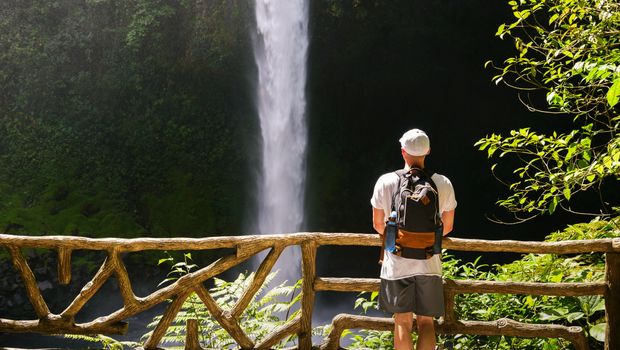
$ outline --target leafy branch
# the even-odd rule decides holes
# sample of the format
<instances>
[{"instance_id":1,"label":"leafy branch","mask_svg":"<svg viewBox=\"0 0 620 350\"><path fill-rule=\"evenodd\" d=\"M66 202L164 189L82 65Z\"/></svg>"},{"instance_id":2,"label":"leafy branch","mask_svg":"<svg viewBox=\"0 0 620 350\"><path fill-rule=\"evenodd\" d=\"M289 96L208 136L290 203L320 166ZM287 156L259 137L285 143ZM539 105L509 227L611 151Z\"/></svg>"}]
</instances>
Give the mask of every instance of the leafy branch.
<instances>
[{"instance_id":1,"label":"leafy branch","mask_svg":"<svg viewBox=\"0 0 620 350\"><path fill-rule=\"evenodd\" d=\"M535 107L528 99L520 99L530 110L572 116L573 129L566 133L545 134L526 128L511 131L509 136L490 134L475 144L481 151L486 151L489 158L511 156L521 165L512 173L516 176L507 183L512 193L506 198L499 200L498 204L513 213L518 220L526 220L539 215L554 213L558 207L574 212L569 203L575 193L591 190L599 191L605 180L620 181L620 116L618 107L620 98L620 2L604 0L513 0L508 2L516 19L511 23L500 25L496 35L503 39L512 38L517 52L515 56L505 59L502 65L496 66L491 62L486 63L499 71L493 80L528 94L542 90L546 95L547 108ZM602 200L596 215L610 215L614 210Z\"/></svg>"}]
</instances>

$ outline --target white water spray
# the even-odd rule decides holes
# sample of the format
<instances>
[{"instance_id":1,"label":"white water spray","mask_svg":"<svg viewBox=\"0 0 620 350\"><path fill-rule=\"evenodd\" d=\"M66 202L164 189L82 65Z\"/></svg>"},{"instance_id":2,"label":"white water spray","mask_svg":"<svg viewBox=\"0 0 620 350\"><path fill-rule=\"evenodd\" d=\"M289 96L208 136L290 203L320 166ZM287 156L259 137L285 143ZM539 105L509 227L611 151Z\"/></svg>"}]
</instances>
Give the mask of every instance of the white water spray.
<instances>
[{"instance_id":1,"label":"white water spray","mask_svg":"<svg viewBox=\"0 0 620 350\"><path fill-rule=\"evenodd\" d=\"M258 227L260 234L288 233L299 231L304 226L304 193L307 128L305 120L306 99L305 95L308 40L308 0L256 0L256 10L257 34L254 51L258 72L257 98L262 140L262 167L259 179ZM297 246L284 251L276 266L279 271L278 280L286 280L290 286L300 277L300 252ZM321 324L329 323L333 315L329 315L329 319L321 320Z\"/></svg>"},{"instance_id":2,"label":"white water spray","mask_svg":"<svg viewBox=\"0 0 620 350\"><path fill-rule=\"evenodd\" d=\"M304 216L304 191L307 130L305 119L306 100L305 96L307 51L308 47L308 7L307 0L256 0L256 8L257 36L254 50L258 71L258 110L260 121L262 140L262 170L259 180L259 198L258 229L261 234L296 232L302 228Z\"/></svg>"}]
</instances>

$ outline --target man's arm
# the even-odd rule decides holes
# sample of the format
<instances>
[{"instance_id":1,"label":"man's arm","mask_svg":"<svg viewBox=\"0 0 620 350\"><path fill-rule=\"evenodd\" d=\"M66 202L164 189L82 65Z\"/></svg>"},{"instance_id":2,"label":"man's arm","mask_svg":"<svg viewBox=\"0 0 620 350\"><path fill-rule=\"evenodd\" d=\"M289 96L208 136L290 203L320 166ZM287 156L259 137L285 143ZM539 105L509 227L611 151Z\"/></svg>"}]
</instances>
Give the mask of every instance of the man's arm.
<instances>
[{"instance_id":1,"label":"man's arm","mask_svg":"<svg viewBox=\"0 0 620 350\"><path fill-rule=\"evenodd\" d=\"M443 235L445 236L449 234L452 231L453 227L454 220L455 210L450 210L452 211L443 212L442 214L443 230Z\"/></svg>"},{"instance_id":2,"label":"man's arm","mask_svg":"<svg viewBox=\"0 0 620 350\"><path fill-rule=\"evenodd\" d=\"M385 214L383 210L382 209L378 209L373 207L373 211L372 215L373 221L373 226L376 231L381 235L384 233L385 225L386 225L385 220Z\"/></svg>"}]
</instances>

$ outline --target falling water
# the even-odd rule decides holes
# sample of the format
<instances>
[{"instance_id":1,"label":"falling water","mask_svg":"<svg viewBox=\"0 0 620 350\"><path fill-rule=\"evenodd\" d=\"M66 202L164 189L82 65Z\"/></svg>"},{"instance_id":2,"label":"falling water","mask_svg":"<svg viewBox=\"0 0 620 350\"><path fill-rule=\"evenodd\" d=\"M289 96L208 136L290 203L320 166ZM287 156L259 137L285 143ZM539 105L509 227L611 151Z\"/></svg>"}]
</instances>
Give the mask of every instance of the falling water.
<instances>
[{"instance_id":1,"label":"falling water","mask_svg":"<svg viewBox=\"0 0 620 350\"><path fill-rule=\"evenodd\" d=\"M258 228L261 234L293 232L299 231L303 225L304 215L304 198L305 158L307 139L307 132L305 120L305 105L306 66L308 42L308 7L307 0L256 0L256 11L257 33L254 52L258 71L258 84L257 93L262 142L262 170L259 180L259 199Z\"/></svg>"}]
</instances>

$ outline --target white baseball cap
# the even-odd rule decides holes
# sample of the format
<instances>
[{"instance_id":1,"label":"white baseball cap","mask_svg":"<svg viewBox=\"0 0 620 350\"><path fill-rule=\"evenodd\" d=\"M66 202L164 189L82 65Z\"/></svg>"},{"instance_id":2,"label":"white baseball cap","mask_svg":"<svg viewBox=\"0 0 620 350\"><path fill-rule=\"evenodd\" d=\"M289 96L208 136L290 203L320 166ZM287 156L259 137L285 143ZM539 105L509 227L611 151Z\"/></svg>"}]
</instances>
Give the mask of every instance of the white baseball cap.
<instances>
[{"instance_id":1,"label":"white baseball cap","mask_svg":"<svg viewBox=\"0 0 620 350\"><path fill-rule=\"evenodd\" d=\"M413 129L404 133L400 139L400 143L405 152L413 156L423 156L428 154L430 150L430 142L428 137L425 132L419 129Z\"/></svg>"}]
</instances>

